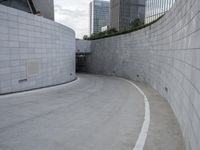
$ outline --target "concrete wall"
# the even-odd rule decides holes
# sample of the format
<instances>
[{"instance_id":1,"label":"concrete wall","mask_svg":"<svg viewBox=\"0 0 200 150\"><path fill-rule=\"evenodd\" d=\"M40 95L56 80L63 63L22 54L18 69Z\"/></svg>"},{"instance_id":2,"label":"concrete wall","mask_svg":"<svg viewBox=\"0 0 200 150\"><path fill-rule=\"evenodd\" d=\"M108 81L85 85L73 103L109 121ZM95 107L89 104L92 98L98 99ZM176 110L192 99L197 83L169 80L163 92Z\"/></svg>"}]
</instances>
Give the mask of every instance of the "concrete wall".
<instances>
[{"instance_id":1,"label":"concrete wall","mask_svg":"<svg viewBox=\"0 0 200 150\"><path fill-rule=\"evenodd\" d=\"M74 31L66 27L47 19L29 14L28 13L11 8L1 5L0 6L0 94L31 89L48 86L59 84L71 81L75 79L75 35Z\"/></svg>"},{"instance_id":2,"label":"concrete wall","mask_svg":"<svg viewBox=\"0 0 200 150\"><path fill-rule=\"evenodd\" d=\"M91 46L90 48L91 45L91 41L85 40L76 39L76 53L89 53L90 51Z\"/></svg>"},{"instance_id":3,"label":"concrete wall","mask_svg":"<svg viewBox=\"0 0 200 150\"><path fill-rule=\"evenodd\" d=\"M174 111L180 124L188 150L200 150L200 79L200 0L177 0L175 6L159 21L153 25L142 30L133 33L109 38L92 41L91 46L91 54L87 64L90 69L90 72L101 74L114 75L124 77L129 79L143 81L148 83L158 91L163 96L167 99Z\"/></svg>"}]
</instances>

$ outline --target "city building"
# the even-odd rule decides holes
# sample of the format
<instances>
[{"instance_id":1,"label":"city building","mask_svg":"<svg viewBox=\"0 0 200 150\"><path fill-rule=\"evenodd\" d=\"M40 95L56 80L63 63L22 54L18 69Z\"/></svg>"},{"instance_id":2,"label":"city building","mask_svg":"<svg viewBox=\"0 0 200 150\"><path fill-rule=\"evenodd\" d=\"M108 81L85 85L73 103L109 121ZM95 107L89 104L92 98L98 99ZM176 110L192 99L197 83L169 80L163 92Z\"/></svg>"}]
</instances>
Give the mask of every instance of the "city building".
<instances>
[{"instance_id":1,"label":"city building","mask_svg":"<svg viewBox=\"0 0 200 150\"><path fill-rule=\"evenodd\" d=\"M94 1L90 2L90 24L89 22L90 28L90 35L94 33L102 32L101 31L101 29L102 27L110 25L110 3L109 1L99 0L92 0Z\"/></svg>"},{"instance_id":2,"label":"city building","mask_svg":"<svg viewBox=\"0 0 200 150\"><path fill-rule=\"evenodd\" d=\"M138 18L142 21L144 21L145 13L145 0L111 0L111 27L116 29L119 30L123 29L131 25L129 24L136 19L137 18Z\"/></svg>"},{"instance_id":3,"label":"city building","mask_svg":"<svg viewBox=\"0 0 200 150\"><path fill-rule=\"evenodd\" d=\"M173 5L175 1L176 0L146 0L145 15L145 23L149 23L155 20L166 13Z\"/></svg>"},{"instance_id":4,"label":"city building","mask_svg":"<svg viewBox=\"0 0 200 150\"><path fill-rule=\"evenodd\" d=\"M17 9L28 12L29 13L35 14L36 15L40 15L44 17L49 19L54 20L54 1L52 0L0 0L0 4Z\"/></svg>"},{"instance_id":5,"label":"city building","mask_svg":"<svg viewBox=\"0 0 200 150\"><path fill-rule=\"evenodd\" d=\"M110 26L105 26L101 28L101 32L104 32L110 29Z\"/></svg>"}]
</instances>

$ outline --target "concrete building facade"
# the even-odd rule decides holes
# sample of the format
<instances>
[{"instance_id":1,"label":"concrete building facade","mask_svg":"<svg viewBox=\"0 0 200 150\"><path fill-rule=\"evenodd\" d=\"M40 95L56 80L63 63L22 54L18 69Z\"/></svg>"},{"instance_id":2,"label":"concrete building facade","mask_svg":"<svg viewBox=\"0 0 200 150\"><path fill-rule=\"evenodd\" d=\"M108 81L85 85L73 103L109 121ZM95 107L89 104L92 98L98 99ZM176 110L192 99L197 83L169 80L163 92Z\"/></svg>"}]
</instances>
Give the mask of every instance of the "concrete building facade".
<instances>
[{"instance_id":1,"label":"concrete building facade","mask_svg":"<svg viewBox=\"0 0 200 150\"><path fill-rule=\"evenodd\" d=\"M176 0L146 0L145 5L145 23L149 23L155 20L166 13L173 5L175 1Z\"/></svg>"},{"instance_id":2,"label":"concrete building facade","mask_svg":"<svg viewBox=\"0 0 200 150\"><path fill-rule=\"evenodd\" d=\"M90 4L90 23L89 21L90 28L89 26L90 32L89 30L90 34L90 35L94 33L96 33L101 32L101 28L105 26L109 26L110 24L110 3L109 1L101 0L93 0Z\"/></svg>"},{"instance_id":3,"label":"concrete building facade","mask_svg":"<svg viewBox=\"0 0 200 150\"><path fill-rule=\"evenodd\" d=\"M138 18L142 21L144 21L145 13L145 0L111 0L111 19L111 26L112 28L116 28L117 30L121 30L130 26L130 23L136 19L137 18Z\"/></svg>"},{"instance_id":4,"label":"concrete building facade","mask_svg":"<svg viewBox=\"0 0 200 150\"><path fill-rule=\"evenodd\" d=\"M72 81L76 78L75 71L75 32L71 29L67 27L54 22L51 20L45 18L32 15L23 11L0 5L0 94L15 92L38 88L60 84Z\"/></svg>"},{"instance_id":5,"label":"concrete building facade","mask_svg":"<svg viewBox=\"0 0 200 150\"><path fill-rule=\"evenodd\" d=\"M54 0L2 0L4 1L0 1L0 4L17 9L28 12L28 13L32 13L34 14L38 13L42 16L49 19L54 20Z\"/></svg>"},{"instance_id":6,"label":"concrete building facade","mask_svg":"<svg viewBox=\"0 0 200 150\"><path fill-rule=\"evenodd\" d=\"M91 73L113 75L122 77L133 80L144 82L150 84L155 89L169 102L179 122L186 145L188 150L200 150L200 130L199 132L200 124L200 47L200 0L176 0L174 6L165 15L165 16L156 23L139 31L123 35L92 41L91 46L91 54L88 62L88 66Z\"/></svg>"}]
</instances>

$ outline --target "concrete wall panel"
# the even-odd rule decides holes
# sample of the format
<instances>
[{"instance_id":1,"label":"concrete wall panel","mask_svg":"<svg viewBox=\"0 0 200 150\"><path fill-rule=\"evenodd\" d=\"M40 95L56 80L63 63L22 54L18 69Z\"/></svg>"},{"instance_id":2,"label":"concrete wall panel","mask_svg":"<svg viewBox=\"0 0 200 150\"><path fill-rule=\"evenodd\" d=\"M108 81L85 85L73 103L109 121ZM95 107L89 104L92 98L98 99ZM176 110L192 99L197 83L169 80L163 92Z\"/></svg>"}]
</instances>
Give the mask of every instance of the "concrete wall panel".
<instances>
[{"instance_id":1,"label":"concrete wall panel","mask_svg":"<svg viewBox=\"0 0 200 150\"><path fill-rule=\"evenodd\" d=\"M90 49L91 41L85 40L76 39L76 53L89 53L90 51Z\"/></svg>"},{"instance_id":2,"label":"concrete wall panel","mask_svg":"<svg viewBox=\"0 0 200 150\"><path fill-rule=\"evenodd\" d=\"M15 9L0 5L0 94L26 90L59 84L71 81L75 79L75 35L74 31L66 27L47 19L29 14Z\"/></svg>"},{"instance_id":3,"label":"concrete wall panel","mask_svg":"<svg viewBox=\"0 0 200 150\"><path fill-rule=\"evenodd\" d=\"M200 150L200 134L199 130L200 126L200 50L200 0L176 0L176 3L172 9L160 20L151 26L136 32L118 36L92 41L91 46L91 54L88 60L88 65L90 72L99 74L114 75L149 83L153 87L163 96L167 99L174 111L180 124L187 147L188 150Z\"/></svg>"}]
</instances>

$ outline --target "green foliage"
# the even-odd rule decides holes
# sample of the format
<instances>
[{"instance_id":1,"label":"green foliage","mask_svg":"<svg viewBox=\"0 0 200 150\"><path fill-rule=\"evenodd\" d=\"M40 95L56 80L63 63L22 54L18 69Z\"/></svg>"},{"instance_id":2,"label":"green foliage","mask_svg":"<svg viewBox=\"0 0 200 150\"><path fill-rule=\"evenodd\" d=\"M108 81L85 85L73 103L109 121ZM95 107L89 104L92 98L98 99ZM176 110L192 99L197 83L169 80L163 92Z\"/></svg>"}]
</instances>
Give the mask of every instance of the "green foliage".
<instances>
[{"instance_id":1,"label":"green foliage","mask_svg":"<svg viewBox=\"0 0 200 150\"><path fill-rule=\"evenodd\" d=\"M87 40L88 38L87 34L86 36L85 34L83 37L83 40Z\"/></svg>"},{"instance_id":2,"label":"green foliage","mask_svg":"<svg viewBox=\"0 0 200 150\"><path fill-rule=\"evenodd\" d=\"M150 26L162 18L165 15L160 16L158 19L157 19L150 23L146 24L143 24L145 23L139 20L141 19L135 19L132 23L131 21L130 27L124 29L120 31L118 31L114 28L111 29L106 31L92 34L89 38L86 39L89 40L94 40L104 38L120 35L130 33L135 31L140 30L149 26Z\"/></svg>"},{"instance_id":3,"label":"green foliage","mask_svg":"<svg viewBox=\"0 0 200 150\"><path fill-rule=\"evenodd\" d=\"M100 37L104 37L110 35L116 34L118 31L114 28L112 28L106 31L92 34L89 38L86 39L89 40L98 39Z\"/></svg>"},{"instance_id":4,"label":"green foliage","mask_svg":"<svg viewBox=\"0 0 200 150\"><path fill-rule=\"evenodd\" d=\"M131 28L136 28L140 26L144 25L144 22L142 21L138 18L135 19L135 20L130 23Z\"/></svg>"},{"instance_id":5,"label":"green foliage","mask_svg":"<svg viewBox=\"0 0 200 150\"><path fill-rule=\"evenodd\" d=\"M108 34L117 33L118 31L114 28L112 28L106 31Z\"/></svg>"}]
</instances>

